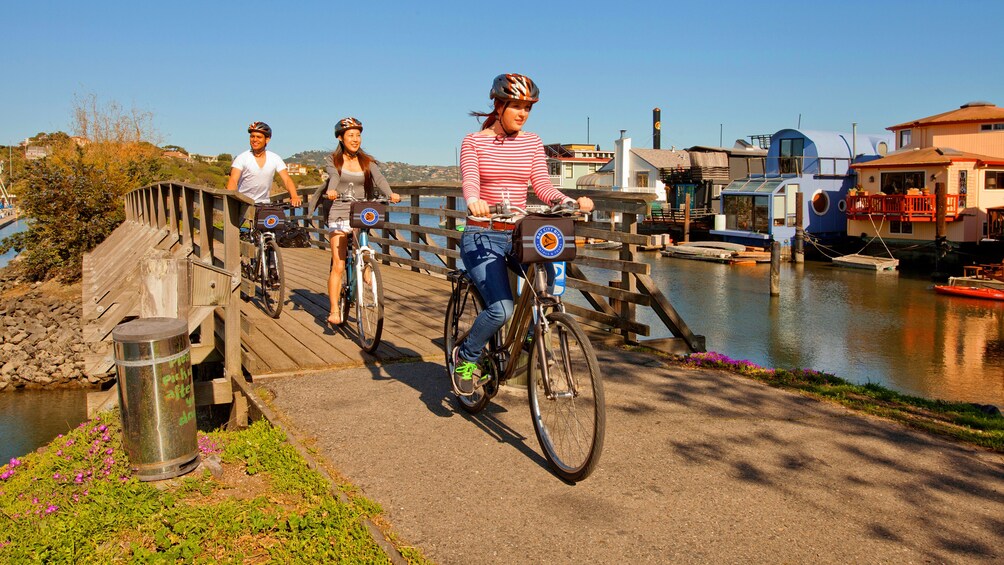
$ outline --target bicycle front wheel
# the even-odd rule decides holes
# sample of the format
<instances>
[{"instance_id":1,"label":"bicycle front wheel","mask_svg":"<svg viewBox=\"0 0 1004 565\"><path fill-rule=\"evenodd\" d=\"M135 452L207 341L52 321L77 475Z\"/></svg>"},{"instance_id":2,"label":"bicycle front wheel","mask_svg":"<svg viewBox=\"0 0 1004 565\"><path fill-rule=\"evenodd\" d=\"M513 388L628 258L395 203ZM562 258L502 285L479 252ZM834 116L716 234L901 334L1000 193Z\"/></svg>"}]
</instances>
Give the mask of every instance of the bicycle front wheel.
<instances>
[{"instance_id":1,"label":"bicycle front wheel","mask_svg":"<svg viewBox=\"0 0 1004 565\"><path fill-rule=\"evenodd\" d=\"M362 269L357 275L359 294L356 300L356 312L359 344L364 351L372 353L379 345L383 324L383 291L380 271L377 262L368 254L361 259Z\"/></svg>"},{"instance_id":2,"label":"bicycle front wheel","mask_svg":"<svg viewBox=\"0 0 1004 565\"><path fill-rule=\"evenodd\" d=\"M261 266L260 282L263 294L263 302L265 310L272 318L278 318L282 310L284 290L284 273L281 256L277 243L271 239L267 239L264 243L264 260Z\"/></svg>"},{"instance_id":3,"label":"bicycle front wheel","mask_svg":"<svg viewBox=\"0 0 1004 565\"><path fill-rule=\"evenodd\" d=\"M602 451L605 431L605 408L601 374L592 345L579 325L570 315L560 312L553 312L547 315L547 330L542 335L539 328L535 331L534 342L528 366L528 388L529 404L535 432L546 457L559 476L568 481L578 481L584 479L595 469Z\"/></svg>"}]
</instances>

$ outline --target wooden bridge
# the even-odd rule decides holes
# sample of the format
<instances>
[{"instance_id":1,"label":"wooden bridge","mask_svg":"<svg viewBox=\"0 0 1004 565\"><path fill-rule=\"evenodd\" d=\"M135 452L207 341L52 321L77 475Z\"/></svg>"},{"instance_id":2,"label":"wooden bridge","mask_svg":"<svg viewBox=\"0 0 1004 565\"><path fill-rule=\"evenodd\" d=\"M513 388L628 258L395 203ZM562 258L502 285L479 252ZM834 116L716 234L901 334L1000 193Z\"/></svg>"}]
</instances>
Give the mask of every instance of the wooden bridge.
<instances>
[{"instance_id":1,"label":"wooden bridge","mask_svg":"<svg viewBox=\"0 0 1004 565\"><path fill-rule=\"evenodd\" d=\"M115 326L132 318L159 315L187 319L192 340L192 363L197 366L196 401L199 405L233 403L233 418L245 418L247 380L255 377L345 367L397 359L442 359L442 326L450 285L443 275L457 266L459 233L455 227L465 213L456 211L461 192L456 186L394 186L406 201L391 208L390 222L369 240L380 250L386 307L382 343L373 355L363 353L355 343L352 315L344 328L332 329L326 322L329 306L327 288L330 255L315 196L289 218L309 232L311 248L283 248L286 293L280 318L268 318L254 298L253 282L240 278L240 261L250 251L239 243L239 228L251 202L235 192L164 181L131 191L126 197L126 222L83 259L84 338L96 352L87 359L86 373L101 374L114 370L110 335ZM637 321L638 308L650 308L674 337L645 341L649 346L680 353L704 350L703 336L693 335L649 275L649 265L635 260L636 246L652 244L649 237L637 233L638 220L643 218L654 195L580 191L594 199L598 208L620 219L615 223L580 222L575 230L578 236L622 243L618 258L602 257L581 249L575 262L568 265L567 288L583 298L566 302L568 311L579 318L595 339L637 344L653 329ZM277 202L289 197L285 193L272 196ZM303 187L300 194L313 193L314 187Z\"/></svg>"}]
</instances>

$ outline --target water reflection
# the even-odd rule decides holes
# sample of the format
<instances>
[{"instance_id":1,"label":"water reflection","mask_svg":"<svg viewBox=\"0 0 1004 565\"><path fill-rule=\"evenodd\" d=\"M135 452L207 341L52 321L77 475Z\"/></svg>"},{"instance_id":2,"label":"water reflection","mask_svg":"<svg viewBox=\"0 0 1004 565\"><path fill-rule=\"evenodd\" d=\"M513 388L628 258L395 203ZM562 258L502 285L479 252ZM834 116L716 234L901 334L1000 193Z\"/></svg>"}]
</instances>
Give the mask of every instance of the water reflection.
<instances>
[{"instance_id":1,"label":"water reflection","mask_svg":"<svg viewBox=\"0 0 1004 565\"><path fill-rule=\"evenodd\" d=\"M936 295L929 281L900 274L884 274L836 268L824 263L783 264L780 297L769 297L769 265L733 266L663 257L650 253L641 255L642 260L652 265L652 276L694 332L706 336L708 349L770 367L821 369L856 383L875 382L905 393L926 397L1004 405L1004 303ZM669 333L652 313L640 308L642 322L653 326L653 337L669 337ZM609 277L610 272L585 269L590 276Z\"/></svg>"},{"instance_id":2,"label":"water reflection","mask_svg":"<svg viewBox=\"0 0 1004 565\"><path fill-rule=\"evenodd\" d=\"M10 458L24 455L47 443L60 434L69 431L86 419L86 389L66 389L43 391L37 390L0 393L0 464L6 464Z\"/></svg>"}]
</instances>

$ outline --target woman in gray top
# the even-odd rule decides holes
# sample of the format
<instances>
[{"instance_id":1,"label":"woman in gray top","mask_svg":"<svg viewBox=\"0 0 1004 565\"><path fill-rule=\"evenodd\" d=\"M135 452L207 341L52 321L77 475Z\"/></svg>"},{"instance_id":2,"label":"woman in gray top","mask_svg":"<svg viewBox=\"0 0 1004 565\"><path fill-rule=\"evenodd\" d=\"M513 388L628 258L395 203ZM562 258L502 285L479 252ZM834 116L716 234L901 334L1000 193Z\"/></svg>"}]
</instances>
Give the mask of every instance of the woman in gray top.
<instances>
[{"instance_id":1,"label":"woman in gray top","mask_svg":"<svg viewBox=\"0 0 1004 565\"><path fill-rule=\"evenodd\" d=\"M339 141L339 145L329 158L326 169L328 175L325 196L330 202L330 208L327 214L327 227L329 231L332 254L332 266L328 283L330 306L328 322L335 325L343 324L337 304L338 296L345 268L348 238L351 229L349 225L350 202L337 200L351 192L351 199L360 200L374 199L380 193L392 202L400 202L400 196L392 191L374 158L361 149L361 134L363 127L359 120L349 117L341 120L336 124L335 134ZM363 273L364 279L368 273Z\"/></svg>"}]
</instances>

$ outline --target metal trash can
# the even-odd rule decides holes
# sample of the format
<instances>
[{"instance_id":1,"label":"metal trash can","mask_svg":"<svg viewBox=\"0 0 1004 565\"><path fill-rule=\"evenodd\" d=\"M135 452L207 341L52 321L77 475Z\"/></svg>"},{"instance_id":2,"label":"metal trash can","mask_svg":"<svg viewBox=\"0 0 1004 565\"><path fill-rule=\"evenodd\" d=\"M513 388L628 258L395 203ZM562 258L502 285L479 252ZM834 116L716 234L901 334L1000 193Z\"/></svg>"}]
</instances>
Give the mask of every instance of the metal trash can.
<instances>
[{"instance_id":1,"label":"metal trash can","mask_svg":"<svg viewBox=\"0 0 1004 565\"><path fill-rule=\"evenodd\" d=\"M173 318L140 318L116 326L112 333L117 370L119 401L123 427L124 446L134 472L141 481L161 480L185 474L199 465L198 448L188 326L185 320Z\"/></svg>"}]
</instances>

